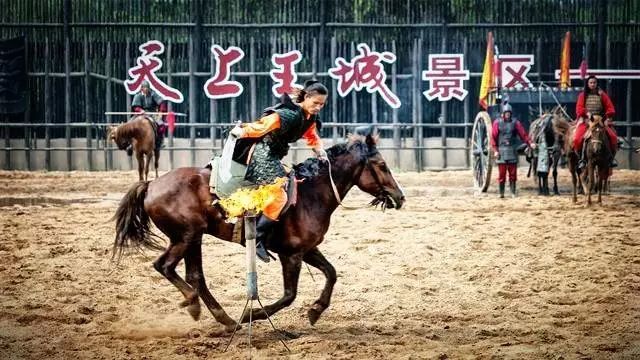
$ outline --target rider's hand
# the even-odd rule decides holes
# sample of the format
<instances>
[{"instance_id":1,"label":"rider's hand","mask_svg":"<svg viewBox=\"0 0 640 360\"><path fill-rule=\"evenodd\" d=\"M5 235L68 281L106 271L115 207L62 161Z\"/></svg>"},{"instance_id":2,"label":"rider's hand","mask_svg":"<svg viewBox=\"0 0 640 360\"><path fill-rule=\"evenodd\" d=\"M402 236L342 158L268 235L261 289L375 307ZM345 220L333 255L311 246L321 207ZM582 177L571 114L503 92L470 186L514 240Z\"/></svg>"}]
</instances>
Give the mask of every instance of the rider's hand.
<instances>
[{"instance_id":1,"label":"rider's hand","mask_svg":"<svg viewBox=\"0 0 640 360\"><path fill-rule=\"evenodd\" d=\"M499 151L495 151L494 154L495 158L498 159L500 158L500 155Z\"/></svg>"},{"instance_id":2,"label":"rider's hand","mask_svg":"<svg viewBox=\"0 0 640 360\"><path fill-rule=\"evenodd\" d=\"M531 143L530 146L531 149L534 150L537 148L537 144L533 143Z\"/></svg>"},{"instance_id":3,"label":"rider's hand","mask_svg":"<svg viewBox=\"0 0 640 360\"><path fill-rule=\"evenodd\" d=\"M326 152L324 149L317 149L319 150L314 150L316 154L316 156L319 160L324 162L329 160Z\"/></svg>"},{"instance_id":4,"label":"rider's hand","mask_svg":"<svg viewBox=\"0 0 640 360\"><path fill-rule=\"evenodd\" d=\"M615 126L614 125L614 123L612 118L608 117L605 120L605 125L609 127Z\"/></svg>"},{"instance_id":5,"label":"rider's hand","mask_svg":"<svg viewBox=\"0 0 640 360\"><path fill-rule=\"evenodd\" d=\"M230 131L230 135L236 138L241 138L244 133L244 131L240 126L236 126Z\"/></svg>"}]
</instances>

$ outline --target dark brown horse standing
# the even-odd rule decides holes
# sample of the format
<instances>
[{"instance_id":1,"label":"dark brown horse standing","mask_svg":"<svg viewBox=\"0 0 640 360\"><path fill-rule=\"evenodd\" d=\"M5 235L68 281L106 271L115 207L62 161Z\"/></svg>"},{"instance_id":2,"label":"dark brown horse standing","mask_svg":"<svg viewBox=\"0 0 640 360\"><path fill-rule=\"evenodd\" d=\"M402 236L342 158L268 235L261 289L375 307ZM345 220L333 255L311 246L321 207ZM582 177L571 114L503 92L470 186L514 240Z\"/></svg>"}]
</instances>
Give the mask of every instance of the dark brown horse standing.
<instances>
[{"instance_id":1,"label":"dark brown horse standing","mask_svg":"<svg viewBox=\"0 0 640 360\"><path fill-rule=\"evenodd\" d=\"M606 132L606 128L604 123L602 117L594 115L590 123L589 129L590 135L585 146L587 146L586 153L587 160L586 173L586 177L588 180L586 192L587 194L587 204L591 206L591 196L594 189L598 191L598 203L602 204L602 194L608 179L610 172L610 148L609 139Z\"/></svg>"},{"instance_id":2,"label":"dark brown horse standing","mask_svg":"<svg viewBox=\"0 0 640 360\"><path fill-rule=\"evenodd\" d=\"M139 181L146 181L148 178L149 166L152 159L154 160L155 174L158 179L159 150L155 146L156 131L151 119L143 115L138 115L126 123L116 126L112 126L107 129L108 139L114 141L120 150L126 149L129 144L131 144L137 160L138 165Z\"/></svg>"},{"instance_id":3,"label":"dark brown horse standing","mask_svg":"<svg viewBox=\"0 0 640 360\"><path fill-rule=\"evenodd\" d=\"M141 182L133 186L124 197L116 213L116 237L114 247L114 255L120 254L126 247L142 247L161 249L150 230L150 219L170 240L170 244L163 254L154 262L154 267L179 289L185 298L181 305L185 306L194 319L198 319L200 312L200 297L217 321L231 328L236 324L220 306L207 287L203 272L201 247L203 234L210 234L222 240L231 241L234 225L226 223L224 212L218 205L211 205L215 197L209 193L210 170L203 168L180 168L166 174L152 182ZM335 269L318 249L329 227L331 215L339 205L339 201L334 194L331 182L332 177L341 200L354 185L375 197L374 202L399 209L405 201L404 194L376 147L375 137L352 136L346 144L335 145L327 150L331 166L312 158L295 167L297 173L306 179L299 184L297 204L283 214L267 244L267 248L279 255L284 281L284 295L277 301L263 308L269 316L291 304L296 297L302 261L317 268L325 275L326 281L321 295L308 311L309 320L313 325L329 305L336 278ZM185 260L186 276L184 280L174 271L181 259ZM266 319L265 313L258 309L254 309L252 319ZM249 313L244 313L242 322L249 321Z\"/></svg>"}]
</instances>

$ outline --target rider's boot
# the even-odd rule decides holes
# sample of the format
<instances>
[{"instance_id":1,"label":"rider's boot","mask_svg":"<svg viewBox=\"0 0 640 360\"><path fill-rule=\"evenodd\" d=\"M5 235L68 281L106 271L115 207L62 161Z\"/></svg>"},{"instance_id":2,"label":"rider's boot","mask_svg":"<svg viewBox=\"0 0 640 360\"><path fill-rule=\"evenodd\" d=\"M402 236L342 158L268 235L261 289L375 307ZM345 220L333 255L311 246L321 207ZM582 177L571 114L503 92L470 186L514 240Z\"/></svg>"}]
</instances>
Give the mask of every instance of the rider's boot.
<instances>
[{"instance_id":1,"label":"rider's boot","mask_svg":"<svg viewBox=\"0 0 640 360\"><path fill-rule=\"evenodd\" d=\"M500 183L499 186L499 190L500 198L504 198L505 188L505 183Z\"/></svg>"},{"instance_id":2,"label":"rider's boot","mask_svg":"<svg viewBox=\"0 0 640 360\"><path fill-rule=\"evenodd\" d=\"M270 260L269 255L264 245L276 221L269 219L266 215L261 215L258 219L256 226L256 254L258 258L264 262L268 263Z\"/></svg>"},{"instance_id":3,"label":"rider's boot","mask_svg":"<svg viewBox=\"0 0 640 360\"><path fill-rule=\"evenodd\" d=\"M516 197L516 182L514 181L510 181L509 183L510 187L511 197L514 198Z\"/></svg>"},{"instance_id":4,"label":"rider's boot","mask_svg":"<svg viewBox=\"0 0 640 360\"><path fill-rule=\"evenodd\" d=\"M618 167L619 164L618 163L615 157L616 156L616 152L611 151L610 154L610 158L609 167L612 168Z\"/></svg>"},{"instance_id":5,"label":"rider's boot","mask_svg":"<svg viewBox=\"0 0 640 360\"><path fill-rule=\"evenodd\" d=\"M586 137L583 141L581 155L578 163L577 170L576 168L578 174L579 173L585 168L587 164L586 155L587 140Z\"/></svg>"}]
</instances>

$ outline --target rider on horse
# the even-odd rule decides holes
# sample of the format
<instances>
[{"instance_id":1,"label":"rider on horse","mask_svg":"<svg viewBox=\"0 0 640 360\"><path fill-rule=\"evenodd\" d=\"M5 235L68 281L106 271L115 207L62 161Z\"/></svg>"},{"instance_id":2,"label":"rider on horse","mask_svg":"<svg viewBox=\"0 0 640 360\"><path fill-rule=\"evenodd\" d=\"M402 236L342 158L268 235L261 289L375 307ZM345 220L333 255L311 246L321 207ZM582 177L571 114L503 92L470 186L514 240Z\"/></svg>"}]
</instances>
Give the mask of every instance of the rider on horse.
<instances>
[{"instance_id":1,"label":"rider on horse","mask_svg":"<svg viewBox=\"0 0 640 360\"><path fill-rule=\"evenodd\" d=\"M313 150L319 159L326 160L327 156L317 130L316 124L320 124L318 114L325 104L328 94L327 87L315 80L307 80L303 89L297 89L294 101L286 94L282 96L281 103L266 109L262 117L254 122L241 124L232 129L230 134L238 139L233 154L233 160L247 165L246 180L257 185L272 184L278 179L287 175L281 160L288 154L289 144L303 138ZM275 187L257 223L256 230L257 256L262 260L268 263L269 259L265 246L269 231L277 221L288 200L286 191L281 187Z\"/></svg>"},{"instance_id":2,"label":"rider on horse","mask_svg":"<svg viewBox=\"0 0 640 360\"><path fill-rule=\"evenodd\" d=\"M579 95L576 105L576 114L578 122L574 138L574 149L581 157L578 166L579 171L586 166L586 148L585 144L588 138L585 134L588 128L588 123L592 115L605 116L606 129L609 139L610 161L610 167L615 167L618 165L615 159L615 155L617 151L618 139L614 128L613 119L615 115L615 109L612 102L606 92L598 87L597 78L591 74L588 78L583 92Z\"/></svg>"},{"instance_id":3,"label":"rider on horse","mask_svg":"<svg viewBox=\"0 0 640 360\"><path fill-rule=\"evenodd\" d=\"M149 82L145 80L142 83L140 92L134 96L131 106L132 112L143 114L146 112L167 112L167 105L166 101L152 90L151 90ZM163 116L152 117L148 116L153 120L156 127L157 125L155 146L158 150L162 145L164 135L166 131L166 124ZM130 157L132 154L132 147L130 144L127 149L127 153Z\"/></svg>"},{"instance_id":4,"label":"rider on horse","mask_svg":"<svg viewBox=\"0 0 640 360\"><path fill-rule=\"evenodd\" d=\"M493 122L491 144L494 150L499 172L498 182L499 184L500 197L504 199L506 176L508 171L510 187L512 197L516 197L517 165L517 152L515 146L516 135L524 142L535 150L536 145L531 143L525 130L521 123L516 119L512 118L512 108L510 104L506 103L502 107L502 113L501 117Z\"/></svg>"}]
</instances>

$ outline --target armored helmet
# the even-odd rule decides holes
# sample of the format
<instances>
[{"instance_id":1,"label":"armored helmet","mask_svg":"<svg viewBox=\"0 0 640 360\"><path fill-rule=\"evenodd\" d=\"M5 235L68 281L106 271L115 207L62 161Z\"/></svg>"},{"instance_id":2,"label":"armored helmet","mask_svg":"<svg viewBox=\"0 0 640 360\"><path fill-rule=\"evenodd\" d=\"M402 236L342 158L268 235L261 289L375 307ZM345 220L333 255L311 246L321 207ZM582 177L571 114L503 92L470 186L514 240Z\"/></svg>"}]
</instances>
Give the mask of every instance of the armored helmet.
<instances>
[{"instance_id":1,"label":"armored helmet","mask_svg":"<svg viewBox=\"0 0 640 360\"><path fill-rule=\"evenodd\" d=\"M510 112L512 113L513 111L512 106L508 103L506 103L502 105L502 113Z\"/></svg>"}]
</instances>

